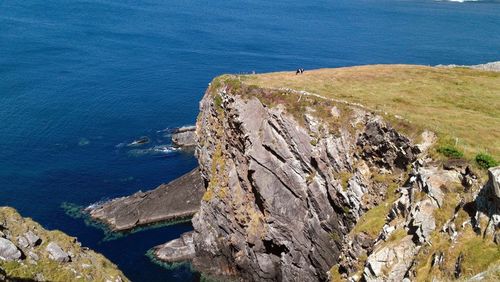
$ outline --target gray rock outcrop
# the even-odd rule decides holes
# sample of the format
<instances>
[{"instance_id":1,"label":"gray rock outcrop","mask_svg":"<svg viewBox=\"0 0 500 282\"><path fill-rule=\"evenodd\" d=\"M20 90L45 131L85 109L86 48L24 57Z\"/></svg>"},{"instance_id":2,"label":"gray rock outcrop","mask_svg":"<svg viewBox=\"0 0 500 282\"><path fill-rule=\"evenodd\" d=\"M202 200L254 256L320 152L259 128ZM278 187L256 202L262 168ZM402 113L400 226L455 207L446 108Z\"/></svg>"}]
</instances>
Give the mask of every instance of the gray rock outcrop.
<instances>
[{"instance_id":1,"label":"gray rock outcrop","mask_svg":"<svg viewBox=\"0 0 500 282\"><path fill-rule=\"evenodd\" d=\"M483 64L473 65L458 65L454 64L450 65L438 65L435 67L441 67L450 68L461 67L470 68L474 69L487 71L500 72L500 61L494 61L496 62L491 62Z\"/></svg>"},{"instance_id":2,"label":"gray rock outcrop","mask_svg":"<svg viewBox=\"0 0 500 282\"><path fill-rule=\"evenodd\" d=\"M193 240L193 232L188 232L183 234L182 234L180 238L170 241L162 245L157 246L153 250L155 256L159 259L164 261L173 262L180 262L192 260L195 256L195 248Z\"/></svg>"},{"instance_id":3,"label":"gray rock outcrop","mask_svg":"<svg viewBox=\"0 0 500 282\"><path fill-rule=\"evenodd\" d=\"M390 244L376 251L368 257L365 270L364 271L364 278L367 282L378 281L389 281L398 282L403 280L408 270L411 266L415 256L418 252L418 248L412 241L411 236L407 236L398 242Z\"/></svg>"},{"instance_id":4,"label":"gray rock outcrop","mask_svg":"<svg viewBox=\"0 0 500 282\"><path fill-rule=\"evenodd\" d=\"M205 190L203 184L198 167L190 172L167 184L163 184L154 190L143 192L138 192L130 196L119 198L100 204L92 205L86 209L90 216L109 225L112 230L119 231L132 229L139 226L165 221L169 221L183 219L192 217L198 210L200 206L200 200Z\"/></svg>"},{"instance_id":5,"label":"gray rock outcrop","mask_svg":"<svg viewBox=\"0 0 500 282\"><path fill-rule=\"evenodd\" d=\"M418 149L406 138L387 125L382 119L363 110L331 104L329 109L336 105L335 114L339 113L352 123L341 124L338 129L319 126L322 122L311 110L304 127L282 107L269 108L256 98L242 97L226 89L218 89L216 95L220 96L222 104L215 103L213 93L207 93L201 103L201 112L197 125L198 146L196 151L206 189L199 212L193 219L195 231L193 235L196 256L192 261L196 268L220 275L237 274L244 279L259 281L313 281L327 279L327 271L335 264L340 253L341 239L353 226L357 219L370 207L383 199L387 188L385 183L374 184L373 175L398 175L416 156ZM167 244L178 245L178 240Z\"/></svg>"},{"instance_id":6,"label":"gray rock outcrop","mask_svg":"<svg viewBox=\"0 0 500 282\"><path fill-rule=\"evenodd\" d=\"M196 127L194 126L186 126L176 129L172 134L172 142L175 146L182 147L192 147L196 145L196 138L195 131Z\"/></svg>"},{"instance_id":7,"label":"gray rock outcrop","mask_svg":"<svg viewBox=\"0 0 500 282\"><path fill-rule=\"evenodd\" d=\"M24 236L26 239L29 245L33 247L39 245L42 241L40 237L33 232L33 231L30 230L24 234Z\"/></svg>"},{"instance_id":8,"label":"gray rock outcrop","mask_svg":"<svg viewBox=\"0 0 500 282\"><path fill-rule=\"evenodd\" d=\"M499 225L500 221L497 191L498 177L495 170L490 171L490 181L483 187L480 175L474 173L468 161L459 159L437 161L430 158L429 150L434 150L438 136L429 131L421 131L421 144L416 144L388 124L379 116L360 106L327 99L311 93L289 89L267 89L244 85L238 77L225 76L211 85L201 102L196 131L197 144L196 151L205 190L199 211L193 218L194 231L154 248L155 257L167 262L191 261L195 269L217 276L226 276L245 281L360 281L412 281L419 276L449 279L472 277L470 255L464 247L484 243L486 255L495 256L495 242L500 242Z\"/></svg>"},{"instance_id":9,"label":"gray rock outcrop","mask_svg":"<svg viewBox=\"0 0 500 282\"><path fill-rule=\"evenodd\" d=\"M495 167L491 168L488 170L489 176L489 180L491 187L493 195L496 196L497 199L500 200L500 165L499 167Z\"/></svg>"},{"instance_id":10,"label":"gray rock outcrop","mask_svg":"<svg viewBox=\"0 0 500 282\"><path fill-rule=\"evenodd\" d=\"M18 248L17 249L16 245L9 240L4 238L0 238L0 259L3 260L7 261L16 260L21 258L22 254Z\"/></svg>"},{"instance_id":11,"label":"gray rock outcrop","mask_svg":"<svg viewBox=\"0 0 500 282\"><path fill-rule=\"evenodd\" d=\"M50 258L58 262L69 262L71 259L70 255L63 250L57 243L51 242L46 246L46 250L49 254L49 258Z\"/></svg>"}]
</instances>

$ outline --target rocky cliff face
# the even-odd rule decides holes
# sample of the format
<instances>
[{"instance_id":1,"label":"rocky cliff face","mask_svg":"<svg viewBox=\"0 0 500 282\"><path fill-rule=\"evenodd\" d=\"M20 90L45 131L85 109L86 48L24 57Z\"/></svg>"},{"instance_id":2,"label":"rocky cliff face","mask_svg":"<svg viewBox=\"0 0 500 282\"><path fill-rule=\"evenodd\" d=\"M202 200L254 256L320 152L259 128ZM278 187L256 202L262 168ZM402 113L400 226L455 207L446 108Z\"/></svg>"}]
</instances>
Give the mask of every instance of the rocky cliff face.
<instances>
[{"instance_id":1,"label":"rocky cliff face","mask_svg":"<svg viewBox=\"0 0 500 282\"><path fill-rule=\"evenodd\" d=\"M198 144L197 151L201 172L207 187L200 210L193 220L195 229L194 240L197 256L194 262L195 266L221 274L237 274L246 279L257 281L307 281L326 280L328 270L337 263L342 247L342 238L348 234L363 214L386 199L389 191L403 181L407 166L414 161L419 150L410 140L396 131L379 117L360 108L286 90L280 91L260 89L249 87L230 79L223 82L214 81L201 103L197 128Z\"/></svg>"},{"instance_id":2,"label":"rocky cliff face","mask_svg":"<svg viewBox=\"0 0 500 282\"><path fill-rule=\"evenodd\" d=\"M289 89L265 89L246 84L242 76L224 76L213 81L200 104L200 114L196 125L197 144L196 152L205 189L199 210L193 219L194 231L154 249L157 258L170 262L190 260L197 269L209 273L249 281L405 281L433 279L440 281L455 279L498 280L500 267L499 167L490 169L489 176L473 167L466 160L445 158L434 153L436 135L429 131L417 129L405 120L382 113L385 119L362 106L324 98L318 95ZM389 119L397 130L384 121Z\"/></svg>"}]
</instances>

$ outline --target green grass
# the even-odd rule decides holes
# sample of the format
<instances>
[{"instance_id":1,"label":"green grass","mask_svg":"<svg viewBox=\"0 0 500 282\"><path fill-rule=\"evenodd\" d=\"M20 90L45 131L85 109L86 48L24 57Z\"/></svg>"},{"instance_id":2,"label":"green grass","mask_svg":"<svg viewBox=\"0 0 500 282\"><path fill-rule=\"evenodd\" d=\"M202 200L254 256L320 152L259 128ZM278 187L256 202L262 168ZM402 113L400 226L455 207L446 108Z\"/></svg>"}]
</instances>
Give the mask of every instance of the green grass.
<instances>
[{"instance_id":1,"label":"green grass","mask_svg":"<svg viewBox=\"0 0 500 282\"><path fill-rule=\"evenodd\" d=\"M425 129L433 130L441 138L455 139L467 158L472 159L479 152L488 152L496 159L500 159L500 88L500 73L461 68L439 68L409 65L373 65L365 66L307 71L302 75L297 75L293 72L282 72L240 76L241 80L248 85L254 85L265 88L288 88L316 93L325 97L361 104L382 114L387 113L400 116L409 121L411 125L407 130L412 132Z\"/></svg>"},{"instance_id":2,"label":"green grass","mask_svg":"<svg viewBox=\"0 0 500 282\"><path fill-rule=\"evenodd\" d=\"M486 153L480 153L476 155L475 160L478 165L482 168L487 169L491 167L497 166L499 163L499 162L495 160L492 156Z\"/></svg>"},{"instance_id":3,"label":"green grass","mask_svg":"<svg viewBox=\"0 0 500 282\"><path fill-rule=\"evenodd\" d=\"M440 153L447 157L452 158L462 158L463 156L463 152L453 146L449 145L444 145L446 146L441 146L436 150Z\"/></svg>"},{"instance_id":4,"label":"green grass","mask_svg":"<svg viewBox=\"0 0 500 282\"><path fill-rule=\"evenodd\" d=\"M469 225L465 230L462 231L460 237L456 243L450 242L448 235L437 231L433 233L431 241L432 244L423 246L416 258L416 263L415 268L417 281L434 281L431 279L437 279L441 281L447 281L454 280L453 276L456 260L461 253L465 254L462 264L462 278L471 277L478 273L499 265L500 261L500 246L495 244L490 235L483 239L481 235L476 235ZM443 264L440 268L431 266L432 262L432 253L442 252L444 256L444 260ZM498 275L498 272L493 271L489 275L491 276ZM483 281L497 281L487 279Z\"/></svg>"},{"instance_id":5,"label":"green grass","mask_svg":"<svg viewBox=\"0 0 500 282\"><path fill-rule=\"evenodd\" d=\"M373 239L378 235L386 221L386 217L392 207L392 203L396 200L396 190L398 185L394 183L390 183L388 186L386 200L374 207L369 210L364 214L361 217L351 232L351 233L356 234L362 232L369 234Z\"/></svg>"}]
</instances>

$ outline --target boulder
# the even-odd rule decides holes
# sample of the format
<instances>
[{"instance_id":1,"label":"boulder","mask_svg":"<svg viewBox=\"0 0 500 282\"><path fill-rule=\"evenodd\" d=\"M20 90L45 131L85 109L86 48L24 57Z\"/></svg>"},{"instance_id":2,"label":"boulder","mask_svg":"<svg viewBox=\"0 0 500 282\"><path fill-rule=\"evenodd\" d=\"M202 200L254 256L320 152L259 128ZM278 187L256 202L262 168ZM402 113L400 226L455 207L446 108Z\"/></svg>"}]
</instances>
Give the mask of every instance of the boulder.
<instances>
[{"instance_id":1,"label":"boulder","mask_svg":"<svg viewBox=\"0 0 500 282\"><path fill-rule=\"evenodd\" d=\"M49 254L49 258L58 262L67 262L71 261L71 258L68 253L65 252L57 243L51 242L47 245L46 250Z\"/></svg>"},{"instance_id":2,"label":"boulder","mask_svg":"<svg viewBox=\"0 0 500 282\"><path fill-rule=\"evenodd\" d=\"M42 241L39 236L37 236L34 232L30 230L24 234L24 236L27 240L30 246L34 247L35 246L39 245Z\"/></svg>"},{"instance_id":3,"label":"boulder","mask_svg":"<svg viewBox=\"0 0 500 282\"><path fill-rule=\"evenodd\" d=\"M187 127L182 127L176 130L172 134L172 142L175 146L182 147L191 147L196 145L196 135L195 131L196 127L194 126L189 126Z\"/></svg>"},{"instance_id":4,"label":"boulder","mask_svg":"<svg viewBox=\"0 0 500 282\"><path fill-rule=\"evenodd\" d=\"M21 236L20 236L17 241L18 241L18 246L20 246L22 248L27 248L29 245L28 241L25 237Z\"/></svg>"},{"instance_id":5,"label":"boulder","mask_svg":"<svg viewBox=\"0 0 500 282\"><path fill-rule=\"evenodd\" d=\"M402 281L405 277L406 274L412 265L414 258L418 251L418 249L412 241L411 236L407 236L399 242L393 242L375 251L368 257L366 266L364 272L364 280L369 282L372 281Z\"/></svg>"},{"instance_id":6,"label":"boulder","mask_svg":"<svg viewBox=\"0 0 500 282\"><path fill-rule=\"evenodd\" d=\"M22 257L22 253L19 251L15 244L14 245L11 241L4 238L0 238L0 260L10 261L19 259Z\"/></svg>"},{"instance_id":7,"label":"boulder","mask_svg":"<svg viewBox=\"0 0 500 282\"><path fill-rule=\"evenodd\" d=\"M193 241L193 232L188 232L181 235L181 238L175 239L164 244L156 247L153 249L155 256L164 261L172 263L177 262L188 261L194 258L195 254L195 247Z\"/></svg>"},{"instance_id":8,"label":"boulder","mask_svg":"<svg viewBox=\"0 0 500 282\"><path fill-rule=\"evenodd\" d=\"M422 244L429 241L431 233L433 232L436 227L435 220L433 214L435 207L430 199L427 199L420 202L416 203L414 207L411 209L409 218L407 224L409 228L411 234L415 236L414 240L420 244Z\"/></svg>"},{"instance_id":9,"label":"boulder","mask_svg":"<svg viewBox=\"0 0 500 282\"><path fill-rule=\"evenodd\" d=\"M497 199L500 199L500 166L496 166L498 167L493 167L488 170L489 176L489 180L491 184L491 188L494 196L496 196Z\"/></svg>"}]
</instances>

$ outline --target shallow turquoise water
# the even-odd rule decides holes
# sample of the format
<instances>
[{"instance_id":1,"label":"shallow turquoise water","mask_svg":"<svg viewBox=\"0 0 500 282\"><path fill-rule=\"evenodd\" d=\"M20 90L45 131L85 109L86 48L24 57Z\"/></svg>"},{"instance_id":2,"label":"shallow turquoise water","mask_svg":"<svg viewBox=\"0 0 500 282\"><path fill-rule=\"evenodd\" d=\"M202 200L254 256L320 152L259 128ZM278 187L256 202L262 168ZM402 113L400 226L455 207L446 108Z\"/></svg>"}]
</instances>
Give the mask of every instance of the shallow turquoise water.
<instances>
[{"instance_id":1,"label":"shallow turquoise water","mask_svg":"<svg viewBox=\"0 0 500 282\"><path fill-rule=\"evenodd\" d=\"M500 59L500 5L498 1L458 3L429 1L346 0L336 1L257 0L233 1L158 0L136 1L123 0L51 1L0 1L0 205L15 206L23 215L32 217L48 228L56 228L78 237L85 244L103 253L116 263L133 281L197 281L199 277L185 268L169 271L151 263L144 254L151 247L171 239L193 228L187 223L140 232L112 241L103 241L103 232L65 214L60 204L67 202L83 205L153 187L181 175L196 166L196 160L188 153L167 151L171 139L161 130L194 123L198 109L198 103L209 81L221 73L264 72L304 67L305 69L379 63L446 64L476 64ZM152 143L138 148L123 146L144 134L152 139Z\"/></svg>"}]
</instances>

